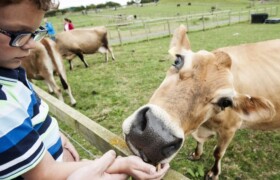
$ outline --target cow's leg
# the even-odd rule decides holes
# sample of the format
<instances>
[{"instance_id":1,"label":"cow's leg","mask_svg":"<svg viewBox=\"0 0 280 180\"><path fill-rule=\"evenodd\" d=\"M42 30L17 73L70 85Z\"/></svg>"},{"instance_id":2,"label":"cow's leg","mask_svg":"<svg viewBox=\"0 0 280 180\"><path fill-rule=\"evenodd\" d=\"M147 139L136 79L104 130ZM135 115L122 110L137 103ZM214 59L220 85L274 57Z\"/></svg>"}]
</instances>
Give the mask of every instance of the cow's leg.
<instances>
[{"instance_id":1,"label":"cow's leg","mask_svg":"<svg viewBox=\"0 0 280 180\"><path fill-rule=\"evenodd\" d=\"M68 59L69 66L71 71L73 70L72 60Z\"/></svg>"},{"instance_id":2,"label":"cow's leg","mask_svg":"<svg viewBox=\"0 0 280 180\"><path fill-rule=\"evenodd\" d=\"M70 101L72 106L75 106L76 105L76 101L73 96L71 90L71 89L67 81L66 74L63 72L61 72L61 74L59 76L61 82L64 89L67 93L69 95Z\"/></svg>"},{"instance_id":3,"label":"cow's leg","mask_svg":"<svg viewBox=\"0 0 280 180\"><path fill-rule=\"evenodd\" d=\"M57 85L54 78L53 74L49 74L48 76L45 76L45 80L50 86L51 87L58 98L60 100L64 102L64 101L61 90L60 89Z\"/></svg>"},{"instance_id":4,"label":"cow's leg","mask_svg":"<svg viewBox=\"0 0 280 180\"><path fill-rule=\"evenodd\" d=\"M84 58L83 54L79 52L80 53L76 53L76 54L84 64L87 69L89 67L88 63L84 60Z\"/></svg>"},{"instance_id":5,"label":"cow's leg","mask_svg":"<svg viewBox=\"0 0 280 180\"><path fill-rule=\"evenodd\" d=\"M218 142L217 146L216 146L213 154L215 159L215 162L213 166L210 171L206 174L205 179L208 180L218 180L221 172L221 161L223 157L228 146L235 134L235 131L231 129L232 130L222 130L222 131L217 134L219 134L218 138Z\"/></svg>"},{"instance_id":6,"label":"cow's leg","mask_svg":"<svg viewBox=\"0 0 280 180\"><path fill-rule=\"evenodd\" d=\"M52 93L53 95L54 91L49 83L50 82L48 82L45 80L44 79L46 86L47 84L48 90L48 91L51 95Z\"/></svg>"},{"instance_id":7,"label":"cow's leg","mask_svg":"<svg viewBox=\"0 0 280 180\"><path fill-rule=\"evenodd\" d=\"M105 54L105 61L107 64L108 60L108 49L106 45L102 46L97 50L101 53L104 54Z\"/></svg>"},{"instance_id":8,"label":"cow's leg","mask_svg":"<svg viewBox=\"0 0 280 180\"><path fill-rule=\"evenodd\" d=\"M112 49L109 47L108 50L110 53L113 61L114 59L115 61L115 57Z\"/></svg>"},{"instance_id":9,"label":"cow's leg","mask_svg":"<svg viewBox=\"0 0 280 180\"><path fill-rule=\"evenodd\" d=\"M196 131L192 133L192 135L197 142L197 145L194 152L189 155L188 159L193 160L198 160L200 159L202 154L203 154L203 148L204 142L208 140L209 138L213 137L216 133L213 131L209 130L209 129L202 126L196 130Z\"/></svg>"}]
</instances>

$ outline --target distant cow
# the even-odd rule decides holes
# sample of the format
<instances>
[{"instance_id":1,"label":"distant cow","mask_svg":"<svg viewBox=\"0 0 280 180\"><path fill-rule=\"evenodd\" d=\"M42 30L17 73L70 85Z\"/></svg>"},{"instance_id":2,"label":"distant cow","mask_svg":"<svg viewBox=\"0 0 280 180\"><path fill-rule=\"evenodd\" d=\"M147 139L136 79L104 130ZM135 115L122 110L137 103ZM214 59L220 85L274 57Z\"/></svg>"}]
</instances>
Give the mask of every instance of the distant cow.
<instances>
[{"instance_id":1,"label":"distant cow","mask_svg":"<svg viewBox=\"0 0 280 180\"><path fill-rule=\"evenodd\" d=\"M147 162L154 164L158 164L168 162L176 155L182 146L186 136L191 134L197 140L197 147L189 158L193 160L200 159L203 152L203 146L205 141L217 134L217 144L213 153L215 161L211 169L206 174L205 179L217 180L221 171L221 161L227 149L237 130L241 128L247 128L259 130L272 130L280 128L280 82L279 78L280 66L280 39L229 47L221 48L211 52L203 50L196 52L192 51L184 26L180 26L174 34L169 51L175 60L173 65L169 69L164 80L152 96L148 104L143 106L137 110L123 122L123 130L126 141L132 152L141 157Z\"/></svg>"},{"instance_id":2,"label":"distant cow","mask_svg":"<svg viewBox=\"0 0 280 180\"><path fill-rule=\"evenodd\" d=\"M84 64L86 68L87 66L88 68L88 64L84 59L83 53L84 54L92 54L97 52L98 51L106 54L106 58L105 61L108 62L108 52L110 52L113 60L115 59L114 55L110 47L109 46L107 35L107 29L104 27L94 27L96 28L86 29L75 29L71 31L66 31L59 33L56 37L56 41L58 49L62 56L68 60L70 66L70 70L74 69L73 68L72 62L71 62L74 57L78 56Z\"/></svg>"},{"instance_id":3,"label":"distant cow","mask_svg":"<svg viewBox=\"0 0 280 180\"><path fill-rule=\"evenodd\" d=\"M63 87L66 91L70 97L71 105L75 105L76 101L72 95L70 86L68 85L65 69L63 63L62 58L55 46L55 42L47 38L46 38L36 43L36 48L31 50L30 55L25 59L27 60L22 61L22 66L26 69L27 76L30 81L33 79L38 80L44 80L46 83L51 93L54 92L61 101L63 101L62 93L54 78L54 74L57 74L59 77Z\"/></svg>"}]
</instances>

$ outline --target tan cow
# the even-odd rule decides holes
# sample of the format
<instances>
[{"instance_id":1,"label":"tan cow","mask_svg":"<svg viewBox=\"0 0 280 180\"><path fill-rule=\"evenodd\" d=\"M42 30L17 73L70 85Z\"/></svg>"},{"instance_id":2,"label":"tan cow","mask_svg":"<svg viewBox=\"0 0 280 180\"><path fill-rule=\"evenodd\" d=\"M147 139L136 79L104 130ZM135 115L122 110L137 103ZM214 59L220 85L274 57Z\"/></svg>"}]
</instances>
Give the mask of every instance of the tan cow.
<instances>
[{"instance_id":1,"label":"tan cow","mask_svg":"<svg viewBox=\"0 0 280 180\"><path fill-rule=\"evenodd\" d=\"M54 74L58 75L64 89L68 94L70 98L71 105L75 106L76 102L73 96L69 84L68 85L65 69L63 63L62 58L55 46L55 42L48 38L43 38L40 42L36 42L36 48L31 50L30 54L22 63L22 65L25 69L29 80L35 79L36 80L44 80L46 83L51 93L54 92L61 101L63 101L62 93L54 78Z\"/></svg>"},{"instance_id":2,"label":"tan cow","mask_svg":"<svg viewBox=\"0 0 280 180\"><path fill-rule=\"evenodd\" d=\"M190 48L190 44L186 34L186 27L180 26L175 33L171 42L170 53L174 56L175 60L174 65L169 69L163 82L154 93L148 104L141 107L123 122L123 130L126 142L133 153L143 158L144 160L153 164L168 162L173 158L182 146L186 135L192 134L197 141L197 146L193 154L192 153L190 159L199 159L203 152L203 145L205 141L214 135L217 135L217 145L214 151L215 162L213 166L206 175L205 179L218 179L221 169L221 160L236 131L241 128L248 128L264 130L271 130L280 128L280 81L279 77L280 67L280 40L273 40L251 44L246 44L238 46L222 48L212 52L204 51L193 52Z\"/></svg>"},{"instance_id":3,"label":"tan cow","mask_svg":"<svg viewBox=\"0 0 280 180\"><path fill-rule=\"evenodd\" d=\"M65 31L58 34L57 34L56 38L56 42L59 50L62 56L68 60L70 66L70 70L73 70L72 59L77 56L79 57L86 67L88 67L88 63L84 60L84 58L83 54L92 54L97 52L98 51L102 53L105 53L105 61L108 62L108 52L110 52L113 60L115 59L113 52L109 46L107 35L107 29L104 27L94 27L96 28L86 29L76 29L69 31Z\"/></svg>"}]
</instances>

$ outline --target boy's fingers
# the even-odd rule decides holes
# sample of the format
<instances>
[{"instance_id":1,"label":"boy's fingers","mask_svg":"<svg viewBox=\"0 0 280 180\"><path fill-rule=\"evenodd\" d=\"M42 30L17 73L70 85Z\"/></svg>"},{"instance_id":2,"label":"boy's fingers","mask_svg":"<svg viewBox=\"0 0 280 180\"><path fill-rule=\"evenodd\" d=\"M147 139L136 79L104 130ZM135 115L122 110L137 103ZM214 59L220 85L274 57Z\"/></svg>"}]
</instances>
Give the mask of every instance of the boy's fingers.
<instances>
[{"instance_id":1,"label":"boy's fingers","mask_svg":"<svg viewBox=\"0 0 280 180\"><path fill-rule=\"evenodd\" d=\"M112 179L125 180L127 180L128 176L129 175L123 174L111 174L109 179L111 180Z\"/></svg>"},{"instance_id":2,"label":"boy's fingers","mask_svg":"<svg viewBox=\"0 0 280 180\"><path fill-rule=\"evenodd\" d=\"M161 169L152 175L150 176L153 176L149 179L154 180L159 180L163 178L170 167L171 166L167 163L165 164L163 164Z\"/></svg>"},{"instance_id":3,"label":"boy's fingers","mask_svg":"<svg viewBox=\"0 0 280 180\"><path fill-rule=\"evenodd\" d=\"M105 172L111 164L112 164L116 157L116 152L112 150L111 150L107 152L103 155L103 156L96 160L100 164L99 169L101 172Z\"/></svg>"},{"instance_id":4,"label":"boy's fingers","mask_svg":"<svg viewBox=\"0 0 280 180\"><path fill-rule=\"evenodd\" d=\"M161 170L160 169L157 173L161 175L155 179L162 179L165 175L170 167L171 166L167 163L165 164L163 164Z\"/></svg>"},{"instance_id":5,"label":"boy's fingers","mask_svg":"<svg viewBox=\"0 0 280 180\"><path fill-rule=\"evenodd\" d=\"M141 158L135 156L134 158L133 156L133 160L134 162L137 166L134 168L140 171L144 172L148 174L152 174L156 173L156 167L150 164L145 163Z\"/></svg>"}]
</instances>

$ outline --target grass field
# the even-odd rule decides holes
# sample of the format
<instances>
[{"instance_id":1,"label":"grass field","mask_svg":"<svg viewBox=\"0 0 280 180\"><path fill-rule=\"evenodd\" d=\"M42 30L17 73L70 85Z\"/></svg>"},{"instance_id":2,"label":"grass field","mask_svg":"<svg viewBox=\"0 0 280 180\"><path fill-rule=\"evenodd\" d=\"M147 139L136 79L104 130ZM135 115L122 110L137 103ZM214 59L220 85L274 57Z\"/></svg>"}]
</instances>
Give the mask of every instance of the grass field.
<instances>
[{"instance_id":1,"label":"grass field","mask_svg":"<svg viewBox=\"0 0 280 180\"><path fill-rule=\"evenodd\" d=\"M69 72L69 65L65 62L69 82L71 83L73 94L78 102L76 109L116 134L121 136L121 127L122 121L139 107L146 103L163 79L166 71L172 63L167 53L169 45L170 38L162 38L156 40L113 47L116 58L115 62L104 63L104 56L100 54L89 55L85 56L90 66L87 70L78 59L74 59L74 70ZM222 170L221 179L280 179L280 174L279 170L280 164L280 132L259 132L248 130L240 130L236 135L229 147L222 162ZM261 24L255 25L245 23L211 30L189 33L189 37L194 51L202 49L211 50L226 46L272 39L280 38L280 24L269 25ZM195 142L192 138L188 138L183 148L177 156L171 163L171 167L192 179L201 179L204 171L207 171L211 166L214 160L212 156L213 150L215 143L214 139L205 144L205 153L201 161L195 162L188 161L186 158L191 151L195 148ZM64 130L90 150L97 154L101 154L85 142L73 131L62 125ZM35 83L47 91L46 86L40 82ZM89 158L83 150L79 150L83 157ZM68 99L65 94L66 103L69 103Z\"/></svg>"}]
</instances>

